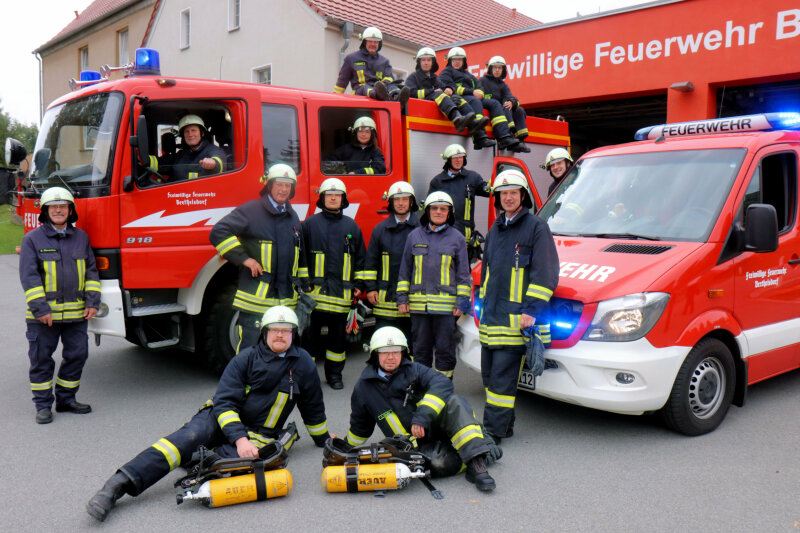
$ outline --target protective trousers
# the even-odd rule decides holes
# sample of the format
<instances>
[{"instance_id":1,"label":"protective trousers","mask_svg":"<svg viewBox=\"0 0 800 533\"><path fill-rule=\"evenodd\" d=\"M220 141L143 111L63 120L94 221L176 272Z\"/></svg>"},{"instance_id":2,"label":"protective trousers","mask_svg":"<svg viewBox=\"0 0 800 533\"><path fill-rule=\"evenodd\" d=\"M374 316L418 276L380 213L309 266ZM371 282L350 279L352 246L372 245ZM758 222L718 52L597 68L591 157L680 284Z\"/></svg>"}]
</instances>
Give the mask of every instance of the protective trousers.
<instances>
[{"instance_id":1,"label":"protective trousers","mask_svg":"<svg viewBox=\"0 0 800 533\"><path fill-rule=\"evenodd\" d=\"M318 355L321 356L321 350L325 347L325 359L324 368L326 379L330 381L333 376L341 379L342 372L345 365L346 353L346 335L345 331L347 315L342 313L332 313L321 311L314 311L311 315L311 324L310 328L311 334L309 352L316 360ZM327 326L327 337L323 340L320 333L323 326Z\"/></svg>"},{"instance_id":2,"label":"protective trousers","mask_svg":"<svg viewBox=\"0 0 800 533\"><path fill-rule=\"evenodd\" d=\"M451 119L451 115L458 107L454 97L449 96L442 91L428 94L425 99L435 102L443 114ZM464 115L465 114L469 113L466 107ZM458 101L461 101L460 97Z\"/></svg>"},{"instance_id":3,"label":"protective trousers","mask_svg":"<svg viewBox=\"0 0 800 533\"><path fill-rule=\"evenodd\" d=\"M375 99L375 92L373 84L365 84L357 87L355 91L355 95L368 96ZM393 96L401 90L395 82L386 84L385 83L388 93Z\"/></svg>"},{"instance_id":4,"label":"protective trousers","mask_svg":"<svg viewBox=\"0 0 800 533\"><path fill-rule=\"evenodd\" d=\"M524 346L517 349L490 349L482 346L481 353L481 375L486 394L486 402L484 410L484 426L487 432L494 436L502 438L509 437L513 434L514 416L514 407L518 381L524 360L525 355Z\"/></svg>"},{"instance_id":5,"label":"protective trousers","mask_svg":"<svg viewBox=\"0 0 800 533\"><path fill-rule=\"evenodd\" d=\"M448 314L428 314L412 313L411 317L414 361L430 367L452 379L456 362L454 337L456 328L456 318ZM434 364L434 350L436 355Z\"/></svg>"},{"instance_id":6,"label":"protective trousers","mask_svg":"<svg viewBox=\"0 0 800 533\"><path fill-rule=\"evenodd\" d=\"M465 464L475 457L490 452L485 440L481 428L475 418L473 410L465 398L459 395L453 394L446 403L444 408L435 421L436 426L430 429L430 437L422 440L419 446L419 451L431 458L431 472L434 477L440 477L453 475L459 472Z\"/></svg>"},{"instance_id":7,"label":"protective trousers","mask_svg":"<svg viewBox=\"0 0 800 533\"><path fill-rule=\"evenodd\" d=\"M511 128L514 136L518 139L523 140L527 137L529 132L527 126L526 119L527 115L524 109L518 106L516 109L510 110L504 108L504 112L507 119L509 128Z\"/></svg>"},{"instance_id":8,"label":"protective trousers","mask_svg":"<svg viewBox=\"0 0 800 533\"><path fill-rule=\"evenodd\" d=\"M50 408L55 399L57 405L65 405L74 401L79 387L82 371L88 356L87 320L75 322L54 322L52 326L39 323L27 323L26 337L29 343L29 353L30 365L29 372L30 384L36 409ZM53 393L53 379L55 368L53 355L57 348L60 339L62 343L62 358L55 386L55 397Z\"/></svg>"},{"instance_id":9,"label":"protective trousers","mask_svg":"<svg viewBox=\"0 0 800 533\"><path fill-rule=\"evenodd\" d=\"M495 138L502 138L511 135L509 128L509 119L506 115L502 103L493 99L485 98L479 102L481 102L483 107L489 114L491 120L490 122Z\"/></svg>"},{"instance_id":10,"label":"protective trousers","mask_svg":"<svg viewBox=\"0 0 800 533\"><path fill-rule=\"evenodd\" d=\"M238 353L245 348L255 345L258 341L260 334L260 321L262 316L256 314L240 311L237 321L237 329L239 340L236 351Z\"/></svg>"}]
</instances>

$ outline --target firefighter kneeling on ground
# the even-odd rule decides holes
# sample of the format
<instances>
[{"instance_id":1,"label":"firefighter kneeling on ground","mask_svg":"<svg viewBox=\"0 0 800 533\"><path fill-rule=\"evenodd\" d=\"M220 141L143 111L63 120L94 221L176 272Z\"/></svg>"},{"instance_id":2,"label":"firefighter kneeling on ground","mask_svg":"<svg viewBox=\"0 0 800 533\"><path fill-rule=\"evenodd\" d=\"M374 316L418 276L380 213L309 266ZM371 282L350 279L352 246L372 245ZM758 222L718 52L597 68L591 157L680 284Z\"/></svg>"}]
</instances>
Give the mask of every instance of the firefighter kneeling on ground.
<instances>
[{"instance_id":1,"label":"firefighter kneeling on ground","mask_svg":"<svg viewBox=\"0 0 800 533\"><path fill-rule=\"evenodd\" d=\"M485 439L480 425L475 419L472 408L465 398L455 394L452 382L441 374L410 359L406 337L398 328L384 327L375 331L370 342L370 352L367 364L354 388L351 398L350 428L347 437L348 444L355 446L363 445L372 434L376 423L385 436L389 437L400 434L410 436L413 445L431 460L431 472L434 477L454 475L466 464L466 479L482 491L492 491L496 483L487 470L487 462L492 463L502 456L501 449Z\"/></svg>"},{"instance_id":2,"label":"firefighter kneeling on ground","mask_svg":"<svg viewBox=\"0 0 800 533\"><path fill-rule=\"evenodd\" d=\"M296 405L311 437L317 446L322 447L329 436L320 381L314 361L306 351L297 346L297 316L286 306L274 306L263 315L261 337L256 345L245 349L231 360L221 377L216 393L191 420L175 432L159 440L120 468L88 502L86 511L97 520L104 521L116 501L127 493L136 497L178 466L190 467L193 453L201 446L214 449L214 459L229 457L259 458L259 449L279 438L287 420Z\"/></svg>"},{"instance_id":3,"label":"firefighter kneeling on ground","mask_svg":"<svg viewBox=\"0 0 800 533\"><path fill-rule=\"evenodd\" d=\"M455 222L452 200L448 194L438 191L428 195L420 221L421 226L410 233L407 239L398 276L397 295L399 313L411 313L413 342L412 351L415 361L437 370L452 379L456 362L454 335L458 317L469 310L469 300L471 283L465 238L453 226ZM434 367L434 347L436 355Z\"/></svg>"},{"instance_id":4,"label":"firefighter kneeling on ground","mask_svg":"<svg viewBox=\"0 0 800 533\"><path fill-rule=\"evenodd\" d=\"M40 199L41 211L38 219L41 225L24 236L21 244L19 264L21 281L27 303L26 317L30 364L29 375L34 404L37 410L35 421L40 424L50 423L53 419L51 407L55 399L56 412L91 413L91 406L76 401L82 371L88 356L88 343L87 334L88 320L94 317L100 304L100 283L88 235L73 225L78 219L72 194L64 188L53 187L44 191ZM62 343L62 360L55 383L55 397L53 393L53 379L55 364L53 357L60 338Z\"/></svg>"},{"instance_id":5,"label":"firefighter kneeling on ground","mask_svg":"<svg viewBox=\"0 0 800 533\"><path fill-rule=\"evenodd\" d=\"M574 163L573 159L567 150L563 148L555 148L548 153L544 164L542 167L549 172L554 181L550 185L548 189L548 197L555 190L569 171Z\"/></svg>"},{"instance_id":6,"label":"firefighter kneeling on ground","mask_svg":"<svg viewBox=\"0 0 800 533\"><path fill-rule=\"evenodd\" d=\"M481 373L486 395L484 414L484 427L498 444L502 438L513 436L514 406L518 381L526 349L523 332L537 335L545 345L550 342L549 324L538 319L546 308L558 283L559 263L555 244L549 228L543 220L528 211L534 205L526 177L519 170L506 170L497 175L493 184L494 206L502 211L488 232L482 265L480 296L482 300L479 330L481 346Z\"/></svg>"}]
</instances>

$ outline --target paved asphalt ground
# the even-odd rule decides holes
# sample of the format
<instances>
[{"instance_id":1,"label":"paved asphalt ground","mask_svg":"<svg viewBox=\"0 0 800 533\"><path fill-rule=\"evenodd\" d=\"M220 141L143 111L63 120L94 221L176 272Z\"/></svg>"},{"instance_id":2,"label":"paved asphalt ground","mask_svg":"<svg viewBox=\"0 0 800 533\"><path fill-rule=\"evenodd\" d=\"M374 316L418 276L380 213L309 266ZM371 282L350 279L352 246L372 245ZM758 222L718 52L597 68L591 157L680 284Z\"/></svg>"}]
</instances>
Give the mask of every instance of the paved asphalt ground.
<instances>
[{"instance_id":1,"label":"paved asphalt ground","mask_svg":"<svg viewBox=\"0 0 800 533\"><path fill-rule=\"evenodd\" d=\"M435 531L439 532L566 531L573 532L616 531L800 532L800 372L796 371L751 387L746 408L732 408L720 429L710 434L690 439L666 430L652 417L627 417L566 405L524 393L518 398L516 436L503 442L505 456L491 471L499 486L493 494L481 494L461 476L436 481L446 499L435 501L420 482L377 499L372 493L326 494L320 485L321 455L303 428L288 465L294 479L294 491L286 498L209 510L192 501L177 507L172 484L182 471L175 471L138 498L124 497L104 524L97 523L83 510L87 500L121 464L186 421L215 390L216 378L202 370L189 354L170 352L149 353L120 339L104 337L100 348L92 344L78 399L92 404L94 411L86 416L56 413L53 424L36 426L28 384L23 293L18 283L17 255L0 256L0 321L0 402L3 450L0 456L0 531L275 531ZM323 384L329 424L332 430L345 435L349 413L349 392L365 361L364 353L348 357L344 391L332 391ZM482 412L482 388L479 376L465 367L456 373L456 388Z\"/></svg>"}]
</instances>

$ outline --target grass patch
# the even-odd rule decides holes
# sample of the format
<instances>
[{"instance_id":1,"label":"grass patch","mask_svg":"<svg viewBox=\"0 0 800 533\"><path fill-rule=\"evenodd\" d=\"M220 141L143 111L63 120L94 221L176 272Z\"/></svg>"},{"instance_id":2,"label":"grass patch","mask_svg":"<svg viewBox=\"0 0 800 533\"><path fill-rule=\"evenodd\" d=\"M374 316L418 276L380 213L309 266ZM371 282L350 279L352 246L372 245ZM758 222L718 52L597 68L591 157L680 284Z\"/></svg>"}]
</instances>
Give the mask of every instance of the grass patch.
<instances>
[{"instance_id":1,"label":"grass patch","mask_svg":"<svg viewBox=\"0 0 800 533\"><path fill-rule=\"evenodd\" d=\"M20 245L23 235L23 226L12 221L13 206L7 205L0 205L0 255L11 254L16 253L16 246Z\"/></svg>"}]
</instances>

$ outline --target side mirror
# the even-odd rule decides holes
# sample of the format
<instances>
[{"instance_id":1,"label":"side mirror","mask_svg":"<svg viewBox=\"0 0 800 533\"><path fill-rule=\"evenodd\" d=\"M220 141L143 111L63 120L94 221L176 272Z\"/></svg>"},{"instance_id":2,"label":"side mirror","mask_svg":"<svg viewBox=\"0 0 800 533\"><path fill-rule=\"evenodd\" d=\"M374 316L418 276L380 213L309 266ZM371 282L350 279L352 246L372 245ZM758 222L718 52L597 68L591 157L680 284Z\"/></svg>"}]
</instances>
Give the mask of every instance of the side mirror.
<instances>
[{"instance_id":1,"label":"side mirror","mask_svg":"<svg viewBox=\"0 0 800 533\"><path fill-rule=\"evenodd\" d=\"M747 209L745 218L744 237L744 250L760 253L767 252L772 252L778 249L778 229L777 214L774 206L767 204L750 204Z\"/></svg>"},{"instance_id":2,"label":"side mirror","mask_svg":"<svg viewBox=\"0 0 800 533\"><path fill-rule=\"evenodd\" d=\"M139 115L137 122L137 127L135 140L136 144L135 145L138 151L139 163L144 167L150 167L149 152L149 142L147 130L147 123L145 115Z\"/></svg>"},{"instance_id":3,"label":"side mirror","mask_svg":"<svg viewBox=\"0 0 800 533\"><path fill-rule=\"evenodd\" d=\"M40 148L34 155L34 164L36 168L38 173L45 172L51 155L51 150L48 148Z\"/></svg>"},{"instance_id":4,"label":"side mirror","mask_svg":"<svg viewBox=\"0 0 800 533\"><path fill-rule=\"evenodd\" d=\"M5 146L5 160L6 166L16 166L27 157L27 150L21 142L10 137L6 139Z\"/></svg>"}]
</instances>

